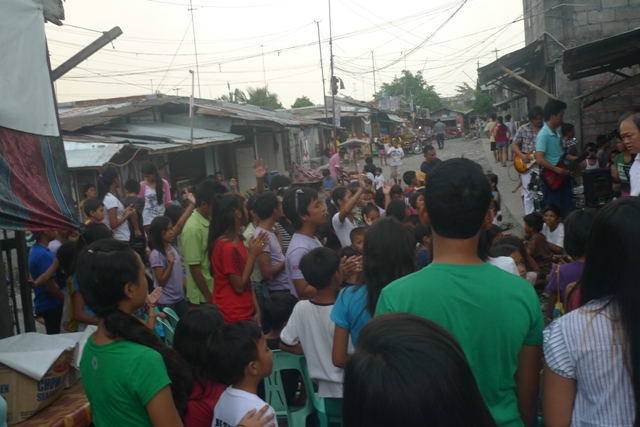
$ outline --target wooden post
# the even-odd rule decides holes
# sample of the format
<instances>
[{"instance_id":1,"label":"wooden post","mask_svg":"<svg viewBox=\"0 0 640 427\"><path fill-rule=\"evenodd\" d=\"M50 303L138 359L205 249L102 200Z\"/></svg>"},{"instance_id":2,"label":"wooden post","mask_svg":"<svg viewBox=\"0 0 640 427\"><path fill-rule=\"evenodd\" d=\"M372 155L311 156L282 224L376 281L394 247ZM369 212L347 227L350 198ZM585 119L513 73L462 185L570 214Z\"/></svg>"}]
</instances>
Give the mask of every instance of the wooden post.
<instances>
[{"instance_id":1,"label":"wooden post","mask_svg":"<svg viewBox=\"0 0 640 427\"><path fill-rule=\"evenodd\" d=\"M32 290L28 282L28 262L26 241L25 232L21 231L16 231L15 233L18 264L20 290L24 322L25 332L36 332L32 294Z\"/></svg>"},{"instance_id":2,"label":"wooden post","mask_svg":"<svg viewBox=\"0 0 640 427\"><path fill-rule=\"evenodd\" d=\"M513 71L509 69L502 65L499 67L506 73L527 86L544 94L551 99L557 100L557 98L543 89L522 77Z\"/></svg>"},{"instance_id":3,"label":"wooden post","mask_svg":"<svg viewBox=\"0 0 640 427\"><path fill-rule=\"evenodd\" d=\"M11 315L11 311L9 301L9 294L6 285L6 277L4 259L0 250L0 289L3 289L0 292L0 339L13 336L14 332L13 321ZM13 308L17 310L17 307Z\"/></svg>"}]
</instances>

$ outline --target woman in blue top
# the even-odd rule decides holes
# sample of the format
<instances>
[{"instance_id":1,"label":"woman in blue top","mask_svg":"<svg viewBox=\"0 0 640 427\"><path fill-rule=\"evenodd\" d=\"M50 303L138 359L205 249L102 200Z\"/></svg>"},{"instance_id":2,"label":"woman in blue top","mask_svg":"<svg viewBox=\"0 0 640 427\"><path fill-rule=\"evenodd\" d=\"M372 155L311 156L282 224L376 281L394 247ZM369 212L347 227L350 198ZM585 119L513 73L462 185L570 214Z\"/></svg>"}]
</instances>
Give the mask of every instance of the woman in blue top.
<instances>
[{"instance_id":1,"label":"woman in blue top","mask_svg":"<svg viewBox=\"0 0 640 427\"><path fill-rule=\"evenodd\" d=\"M389 217L378 220L370 226L365 235L363 249L363 276L364 284L349 286L341 291L332 310L331 319L336 324L334 336L332 359L335 366L343 368L347 356L348 340L350 334L353 343L356 348L359 332L366 322L371 319L375 311L378 299L383 288L398 279L414 272L416 267L416 242L415 238L409 229L397 220Z\"/></svg>"}]
</instances>

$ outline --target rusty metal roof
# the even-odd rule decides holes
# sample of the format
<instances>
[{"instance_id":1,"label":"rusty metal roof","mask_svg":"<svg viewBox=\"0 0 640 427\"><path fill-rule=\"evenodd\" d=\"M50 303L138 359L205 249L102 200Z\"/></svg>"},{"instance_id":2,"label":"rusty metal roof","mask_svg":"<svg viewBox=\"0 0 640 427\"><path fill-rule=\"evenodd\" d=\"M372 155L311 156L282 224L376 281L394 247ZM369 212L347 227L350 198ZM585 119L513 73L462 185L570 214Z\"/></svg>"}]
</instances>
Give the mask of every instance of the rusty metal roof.
<instances>
[{"instance_id":1,"label":"rusty metal roof","mask_svg":"<svg viewBox=\"0 0 640 427\"><path fill-rule=\"evenodd\" d=\"M252 105L244 105L219 101L204 102L196 100L197 113L200 114L227 117L247 121L263 121L275 123L284 126L310 126L319 125L316 121L310 120L294 119L288 114L281 112L268 111Z\"/></svg>"},{"instance_id":2,"label":"rusty metal roof","mask_svg":"<svg viewBox=\"0 0 640 427\"><path fill-rule=\"evenodd\" d=\"M70 132L74 132L83 128L105 124L115 119L128 115L133 114L146 109L179 101L180 97L163 97L160 95L148 95L146 96L138 96L118 98L62 103L58 105L61 127L63 131Z\"/></svg>"}]
</instances>

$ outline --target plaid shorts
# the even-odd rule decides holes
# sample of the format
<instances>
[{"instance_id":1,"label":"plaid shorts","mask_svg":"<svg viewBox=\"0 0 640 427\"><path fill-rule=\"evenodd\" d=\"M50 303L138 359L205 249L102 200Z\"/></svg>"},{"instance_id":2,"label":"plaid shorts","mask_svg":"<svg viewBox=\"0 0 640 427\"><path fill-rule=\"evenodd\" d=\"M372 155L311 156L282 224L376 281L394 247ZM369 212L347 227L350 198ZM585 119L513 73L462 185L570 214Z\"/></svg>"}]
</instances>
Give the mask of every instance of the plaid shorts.
<instances>
[{"instance_id":1,"label":"plaid shorts","mask_svg":"<svg viewBox=\"0 0 640 427\"><path fill-rule=\"evenodd\" d=\"M403 174L403 170L402 166L391 166L391 171L390 175L391 179L401 179Z\"/></svg>"}]
</instances>

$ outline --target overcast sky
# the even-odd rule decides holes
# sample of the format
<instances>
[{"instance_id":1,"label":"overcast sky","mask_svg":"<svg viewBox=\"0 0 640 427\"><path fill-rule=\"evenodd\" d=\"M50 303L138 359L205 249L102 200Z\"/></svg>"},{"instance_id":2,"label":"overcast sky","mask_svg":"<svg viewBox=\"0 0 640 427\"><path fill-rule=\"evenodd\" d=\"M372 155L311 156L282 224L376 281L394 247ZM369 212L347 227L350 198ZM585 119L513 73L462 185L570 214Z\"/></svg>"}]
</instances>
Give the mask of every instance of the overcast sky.
<instances>
[{"instance_id":1,"label":"overcast sky","mask_svg":"<svg viewBox=\"0 0 640 427\"><path fill-rule=\"evenodd\" d=\"M433 84L441 96L454 95L456 85L466 82L475 86L477 62L482 66L495 60L497 48L499 56L524 46L524 31L521 0L434 0L421 2L414 0L331 0L333 43L335 74L343 79L346 88L339 93L359 99L370 100L374 91L374 66L376 89L384 82L389 82L405 68L413 72L422 71L429 84ZM201 98L216 98L228 92L227 82L233 89L264 85L265 78L270 90L278 94L284 106L289 107L298 96L306 95L315 103L322 103L322 82L316 21L320 21L325 80L329 79L329 1L305 0L192 0ZM191 90L190 69L196 69L193 29L187 0L68 0L64 2L66 18L63 27L45 24L53 69L101 34L90 30L105 31L119 25L124 34L56 82L58 101L67 101L146 94L158 91L166 94L187 96ZM199 92L196 78L196 97Z\"/></svg>"}]
</instances>

